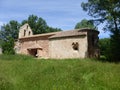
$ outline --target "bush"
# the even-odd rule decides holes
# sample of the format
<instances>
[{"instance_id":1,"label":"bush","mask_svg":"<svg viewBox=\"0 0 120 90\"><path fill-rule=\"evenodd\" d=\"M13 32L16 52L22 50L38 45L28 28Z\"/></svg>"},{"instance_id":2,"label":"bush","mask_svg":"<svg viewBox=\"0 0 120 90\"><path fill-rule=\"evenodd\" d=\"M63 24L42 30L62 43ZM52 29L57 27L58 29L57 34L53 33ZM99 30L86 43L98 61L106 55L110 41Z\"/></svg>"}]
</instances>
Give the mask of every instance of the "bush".
<instances>
[{"instance_id":1,"label":"bush","mask_svg":"<svg viewBox=\"0 0 120 90\"><path fill-rule=\"evenodd\" d=\"M107 61L114 62L119 62L120 60L120 36L118 33L116 36L116 33L112 35L111 34L111 38L107 38L101 39L99 41L99 46L101 51L100 52L102 56L105 56Z\"/></svg>"},{"instance_id":2,"label":"bush","mask_svg":"<svg viewBox=\"0 0 120 90\"><path fill-rule=\"evenodd\" d=\"M104 38L99 40L100 53L101 55L105 55L106 57L106 52L108 52L108 50L110 43L110 39L108 38Z\"/></svg>"},{"instance_id":3,"label":"bush","mask_svg":"<svg viewBox=\"0 0 120 90\"><path fill-rule=\"evenodd\" d=\"M110 52L109 50L110 54L110 57L109 57L111 61L116 62L120 62L120 30L116 30L118 31L113 31L113 34L111 35L110 46Z\"/></svg>"},{"instance_id":4,"label":"bush","mask_svg":"<svg viewBox=\"0 0 120 90\"><path fill-rule=\"evenodd\" d=\"M14 39L13 38L9 38L9 40L3 41L2 46L2 50L3 54L15 54L14 47Z\"/></svg>"}]
</instances>

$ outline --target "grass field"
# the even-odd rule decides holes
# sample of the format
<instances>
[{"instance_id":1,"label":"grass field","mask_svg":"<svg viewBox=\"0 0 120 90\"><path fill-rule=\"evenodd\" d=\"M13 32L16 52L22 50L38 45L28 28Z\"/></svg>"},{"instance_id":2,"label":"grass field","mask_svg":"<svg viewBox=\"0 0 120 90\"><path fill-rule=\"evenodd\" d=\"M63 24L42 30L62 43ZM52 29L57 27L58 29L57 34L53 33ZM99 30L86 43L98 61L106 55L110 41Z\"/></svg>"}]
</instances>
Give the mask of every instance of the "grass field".
<instances>
[{"instance_id":1,"label":"grass field","mask_svg":"<svg viewBox=\"0 0 120 90\"><path fill-rule=\"evenodd\" d=\"M32 58L32 57L20 55L14 56L0 55L0 90L120 90L120 64L116 64L107 62L101 62L96 60L88 59L75 59L57 60L49 60L40 59L42 60Z\"/></svg>"}]
</instances>

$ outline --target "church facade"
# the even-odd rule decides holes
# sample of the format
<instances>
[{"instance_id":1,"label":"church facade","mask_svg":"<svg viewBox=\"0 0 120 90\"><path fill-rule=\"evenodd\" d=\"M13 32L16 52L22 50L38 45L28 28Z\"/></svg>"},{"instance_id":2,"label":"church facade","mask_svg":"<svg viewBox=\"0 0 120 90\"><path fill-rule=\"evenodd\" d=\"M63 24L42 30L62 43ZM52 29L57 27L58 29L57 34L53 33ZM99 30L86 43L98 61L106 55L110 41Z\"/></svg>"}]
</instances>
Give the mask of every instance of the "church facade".
<instances>
[{"instance_id":1,"label":"church facade","mask_svg":"<svg viewBox=\"0 0 120 90\"><path fill-rule=\"evenodd\" d=\"M87 29L80 29L67 31L63 31L50 33L41 34L33 35L33 33L29 25L27 24L26 24L22 26L19 31L19 36L18 40L15 45L15 49L16 53L22 54L31 55L35 57L42 58L54 58L58 59L71 58L91 58L95 57L98 58L99 56L98 40L98 36L99 32L95 30Z\"/></svg>"}]
</instances>

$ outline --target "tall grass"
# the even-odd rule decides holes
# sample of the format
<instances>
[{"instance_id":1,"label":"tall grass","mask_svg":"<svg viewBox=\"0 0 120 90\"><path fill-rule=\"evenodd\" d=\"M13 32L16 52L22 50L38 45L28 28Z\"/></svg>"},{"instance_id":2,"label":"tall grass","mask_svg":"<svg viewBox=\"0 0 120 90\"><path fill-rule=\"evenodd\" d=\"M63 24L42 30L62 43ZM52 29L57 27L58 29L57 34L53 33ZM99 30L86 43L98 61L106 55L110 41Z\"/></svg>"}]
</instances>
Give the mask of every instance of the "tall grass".
<instances>
[{"instance_id":1,"label":"tall grass","mask_svg":"<svg viewBox=\"0 0 120 90\"><path fill-rule=\"evenodd\" d=\"M0 60L30 60L35 59L31 56L30 56L19 54L11 55L1 54L0 56Z\"/></svg>"},{"instance_id":2,"label":"tall grass","mask_svg":"<svg viewBox=\"0 0 120 90\"><path fill-rule=\"evenodd\" d=\"M35 59L32 57L22 55L12 56L7 56L1 55L0 58L0 90L120 90L120 64L109 63L107 62L105 63L94 60L88 59L74 59L58 60L54 60L46 59L48 60L39 59Z\"/></svg>"}]
</instances>

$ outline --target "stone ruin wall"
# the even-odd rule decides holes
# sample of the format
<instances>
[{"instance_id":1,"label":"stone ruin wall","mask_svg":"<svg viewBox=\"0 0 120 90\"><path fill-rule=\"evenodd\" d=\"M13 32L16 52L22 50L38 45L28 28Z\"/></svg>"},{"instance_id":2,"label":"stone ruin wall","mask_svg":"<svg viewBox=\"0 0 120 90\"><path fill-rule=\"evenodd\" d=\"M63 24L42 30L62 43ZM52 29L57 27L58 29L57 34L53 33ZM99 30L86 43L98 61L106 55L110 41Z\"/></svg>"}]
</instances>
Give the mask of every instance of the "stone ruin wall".
<instances>
[{"instance_id":1,"label":"stone ruin wall","mask_svg":"<svg viewBox=\"0 0 120 90\"><path fill-rule=\"evenodd\" d=\"M51 39L49 43L49 52L50 58L56 58L60 59L65 58L84 58L88 56L87 50L88 46L87 40L87 36L81 37L82 36L79 36L75 37L61 38ZM78 50L74 50L72 44L75 43L77 42L79 46L78 45Z\"/></svg>"},{"instance_id":2,"label":"stone ruin wall","mask_svg":"<svg viewBox=\"0 0 120 90\"><path fill-rule=\"evenodd\" d=\"M42 50L38 50L39 57L44 57L42 58L46 57L45 58L49 56L49 52L48 54L49 50L48 52L49 42L48 44L49 40L48 42L48 36L43 36L45 37L38 37L34 38L36 37L32 38L33 37L29 38L23 39L19 42L21 42L20 48L21 46L20 53L29 55L29 53L27 49L32 46L36 44L40 45L41 48L42 46Z\"/></svg>"}]
</instances>

